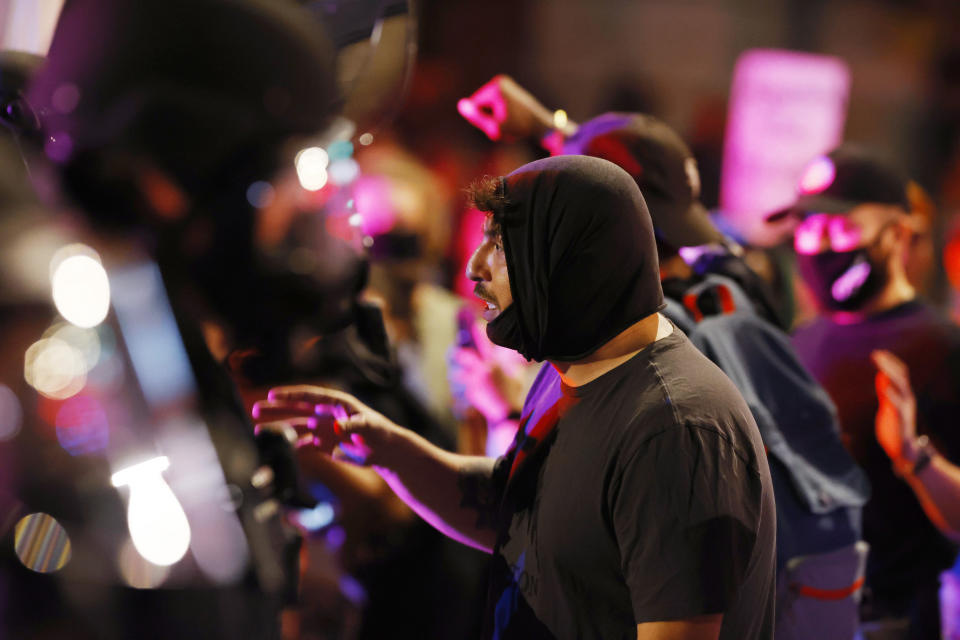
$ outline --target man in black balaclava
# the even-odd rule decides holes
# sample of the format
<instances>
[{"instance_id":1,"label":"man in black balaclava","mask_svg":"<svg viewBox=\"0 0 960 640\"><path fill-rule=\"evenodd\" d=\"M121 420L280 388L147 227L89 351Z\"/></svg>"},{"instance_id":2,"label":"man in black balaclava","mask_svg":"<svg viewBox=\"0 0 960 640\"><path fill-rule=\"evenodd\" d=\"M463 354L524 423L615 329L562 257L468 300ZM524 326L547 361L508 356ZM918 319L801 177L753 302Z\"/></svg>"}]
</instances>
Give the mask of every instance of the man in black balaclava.
<instances>
[{"instance_id":1,"label":"man in black balaclava","mask_svg":"<svg viewBox=\"0 0 960 640\"><path fill-rule=\"evenodd\" d=\"M659 313L663 305L653 228L644 200L630 175L604 159L564 155L531 163L503 178L481 182L473 189L474 204L489 213L484 239L467 266L478 296L488 302L489 338L545 364L528 395L514 446L500 459L458 456L438 449L346 394L313 386L278 387L256 408L261 418L274 417L317 432L338 457L374 467L419 514L449 536L493 554L485 627L487 638L581 638L602 637L748 639L773 637L775 515L769 472L756 424L732 383ZM340 405L350 417L339 421L324 419L328 405Z\"/></svg>"},{"instance_id":2,"label":"man in black balaclava","mask_svg":"<svg viewBox=\"0 0 960 640\"><path fill-rule=\"evenodd\" d=\"M796 351L836 404L844 444L869 477L874 494L863 510L863 538L871 545L866 574L866 591L861 610L864 623L900 629L896 638L940 638L938 598L939 573L950 566L958 551L925 516L907 481L923 483L922 447L909 442L892 465L874 435L878 403L871 359L876 350L888 350L907 363L916 397L918 430L951 462L960 462L960 435L956 418L960 410L960 329L918 298L906 275L905 258L917 223L910 213L906 178L890 165L864 148L847 144L811 161L801 176L796 203L768 217L771 222L795 217L794 243L798 268L821 310L821 316L794 332L793 341Z\"/></svg>"}]
</instances>

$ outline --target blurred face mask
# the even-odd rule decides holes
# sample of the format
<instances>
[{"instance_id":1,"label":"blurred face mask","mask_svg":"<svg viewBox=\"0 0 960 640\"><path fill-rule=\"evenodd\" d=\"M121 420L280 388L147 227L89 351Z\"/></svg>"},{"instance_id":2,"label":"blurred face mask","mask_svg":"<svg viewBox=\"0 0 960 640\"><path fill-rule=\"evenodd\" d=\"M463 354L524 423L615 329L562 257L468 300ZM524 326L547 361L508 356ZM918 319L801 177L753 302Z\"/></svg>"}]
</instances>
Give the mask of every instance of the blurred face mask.
<instances>
[{"instance_id":1,"label":"blurred face mask","mask_svg":"<svg viewBox=\"0 0 960 640\"><path fill-rule=\"evenodd\" d=\"M829 250L811 254L798 252L796 258L799 272L824 310L831 311L855 311L861 308L881 291L889 281L888 255L880 255L879 247L885 232L892 223L888 223L879 230L875 239L867 246L845 251Z\"/></svg>"}]
</instances>

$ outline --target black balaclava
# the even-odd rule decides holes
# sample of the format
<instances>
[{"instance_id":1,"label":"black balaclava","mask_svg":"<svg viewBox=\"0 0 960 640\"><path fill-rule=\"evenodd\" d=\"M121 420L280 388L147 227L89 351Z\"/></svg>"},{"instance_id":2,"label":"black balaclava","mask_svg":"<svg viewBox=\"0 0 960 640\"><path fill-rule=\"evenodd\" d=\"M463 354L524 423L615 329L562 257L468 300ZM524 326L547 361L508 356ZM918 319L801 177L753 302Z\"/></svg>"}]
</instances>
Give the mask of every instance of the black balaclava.
<instances>
[{"instance_id":1,"label":"black balaclava","mask_svg":"<svg viewBox=\"0 0 960 640\"><path fill-rule=\"evenodd\" d=\"M500 180L508 205L499 220L513 301L488 327L488 335L493 342L516 350L530 360L574 361L587 356L634 323L664 308L654 233L650 215L640 191L629 174L609 161L585 156L557 156L529 163Z\"/></svg>"}]
</instances>

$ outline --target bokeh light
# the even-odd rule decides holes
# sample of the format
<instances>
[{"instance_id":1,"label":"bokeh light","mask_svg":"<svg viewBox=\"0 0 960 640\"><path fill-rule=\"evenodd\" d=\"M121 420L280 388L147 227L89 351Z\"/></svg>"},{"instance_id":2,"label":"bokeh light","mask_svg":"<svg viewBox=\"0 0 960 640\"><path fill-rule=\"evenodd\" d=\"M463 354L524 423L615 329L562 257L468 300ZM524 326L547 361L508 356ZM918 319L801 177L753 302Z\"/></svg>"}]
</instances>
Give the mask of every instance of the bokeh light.
<instances>
[{"instance_id":1,"label":"bokeh light","mask_svg":"<svg viewBox=\"0 0 960 640\"><path fill-rule=\"evenodd\" d=\"M374 139L373 135L370 133L364 133L359 136L358 141L362 146L368 146L373 143Z\"/></svg>"},{"instance_id":2,"label":"bokeh light","mask_svg":"<svg viewBox=\"0 0 960 640\"><path fill-rule=\"evenodd\" d=\"M354 187L354 199L356 211L362 216L362 231L368 235L376 235L390 231L396 223L397 213L392 198L391 184L385 177L366 175L357 180Z\"/></svg>"},{"instance_id":3,"label":"bokeh light","mask_svg":"<svg viewBox=\"0 0 960 640\"><path fill-rule=\"evenodd\" d=\"M60 570L69 562L71 555L71 544L67 531L51 516L44 513L35 513L20 519L15 528L15 551L22 564L29 569L41 573L50 573Z\"/></svg>"},{"instance_id":4,"label":"bokeh light","mask_svg":"<svg viewBox=\"0 0 960 640\"><path fill-rule=\"evenodd\" d=\"M336 551L343 545L346 540L346 532L343 527L335 525L331 527L326 531L325 538L327 545L331 550Z\"/></svg>"},{"instance_id":5,"label":"bokeh light","mask_svg":"<svg viewBox=\"0 0 960 640\"><path fill-rule=\"evenodd\" d=\"M157 565L145 559L137 551L132 542L128 540L121 548L117 560L120 573L124 580L130 587L138 589L151 589L161 586L169 575L170 567Z\"/></svg>"},{"instance_id":6,"label":"bokeh light","mask_svg":"<svg viewBox=\"0 0 960 640\"><path fill-rule=\"evenodd\" d=\"M832 249L841 252L851 251L859 246L862 236L862 230L860 226L853 223L847 216L839 215L831 216L828 230Z\"/></svg>"},{"instance_id":7,"label":"bokeh light","mask_svg":"<svg viewBox=\"0 0 960 640\"><path fill-rule=\"evenodd\" d=\"M823 235L827 228L828 224L828 217L824 214L815 214L808 217L799 224L794 232L794 245L795 249L799 254L810 255L817 253L822 243Z\"/></svg>"},{"instance_id":8,"label":"bokeh light","mask_svg":"<svg viewBox=\"0 0 960 640\"><path fill-rule=\"evenodd\" d=\"M101 348L100 333L97 329L83 328L66 322L62 322L54 325L43 334L42 338L54 338L63 342L79 352L88 372L96 366L101 358Z\"/></svg>"},{"instance_id":9,"label":"bokeh light","mask_svg":"<svg viewBox=\"0 0 960 640\"><path fill-rule=\"evenodd\" d=\"M128 486L130 492L127 512L128 526L134 546L139 554L152 563L162 566L172 565L181 559L189 547L191 532L185 513L177 498L162 477L161 472L169 467L169 460L165 457L157 457L126 468L113 474L111 481L114 487Z\"/></svg>"},{"instance_id":10,"label":"bokeh light","mask_svg":"<svg viewBox=\"0 0 960 640\"><path fill-rule=\"evenodd\" d=\"M309 147L300 151L295 158L295 165L298 178L302 187L309 191L316 191L322 189L326 184L328 180L327 168L329 163L329 157L326 151L319 147Z\"/></svg>"},{"instance_id":11,"label":"bokeh light","mask_svg":"<svg viewBox=\"0 0 960 640\"><path fill-rule=\"evenodd\" d=\"M354 151L353 144L348 140L339 140L330 144L328 148L328 152L331 162L335 162L336 160L351 157Z\"/></svg>"},{"instance_id":12,"label":"bokeh light","mask_svg":"<svg viewBox=\"0 0 960 640\"><path fill-rule=\"evenodd\" d=\"M169 472L164 473L165 478L178 497L191 531L189 547L193 561L202 573L213 582L223 584L233 583L242 578L249 559L247 540L236 511L244 499L243 490L238 486L227 483L218 456L203 422L188 419L192 424L187 428L164 429L162 434L158 434L157 443L172 462ZM244 468L254 464L250 451L236 451L227 463Z\"/></svg>"},{"instance_id":13,"label":"bokeh light","mask_svg":"<svg viewBox=\"0 0 960 640\"><path fill-rule=\"evenodd\" d=\"M835 178L835 166L831 159L825 156L821 156L814 160L805 168L799 183L799 189L802 194L815 194L823 191L832 184Z\"/></svg>"},{"instance_id":14,"label":"bokeh light","mask_svg":"<svg viewBox=\"0 0 960 640\"><path fill-rule=\"evenodd\" d=\"M95 252L82 245L71 245L56 253L51 263L51 279L53 299L58 312L70 323L86 328L95 326L105 319L109 310L110 300L110 290L108 276Z\"/></svg>"},{"instance_id":15,"label":"bokeh light","mask_svg":"<svg viewBox=\"0 0 960 640\"><path fill-rule=\"evenodd\" d=\"M68 160L73 150L73 142L71 137L65 132L59 132L48 137L44 145L44 151L48 158L57 163L62 163Z\"/></svg>"},{"instance_id":16,"label":"bokeh light","mask_svg":"<svg viewBox=\"0 0 960 640\"><path fill-rule=\"evenodd\" d=\"M327 502L319 502L313 509L303 509L295 512L294 518L299 525L308 531L313 532L317 531L327 526L333 522L335 514L333 506Z\"/></svg>"},{"instance_id":17,"label":"bokeh light","mask_svg":"<svg viewBox=\"0 0 960 640\"><path fill-rule=\"evenodd\" d=\"M563 130L567 127L568 121L568 115L565 110L559 109L554 112L553 116L553 120L554 128L559 130Z\"/></svg>"},{"instance_id":18,"label":"bokeh light","mask_svg":"<svg viewBox=\"0 0 960 640\"><path fill-rule=\"evenodd\" d=\"M352 182L359 174L359 166L355 159L349 158L338 159L331 164L328 172L330 180L334 185L343 186Z\"/></svg>"},{"instance_id":19,"label":"bokeh light","mask_svg":"<svg viewBox=\"0 0 960 640\"><path fill-rule=\"evenodd\" d=\"M250 205L258 209L269 206L274 201L275 195L275 191L273 187L269 182L263 181L256 181L249 186L246 193L246 197Z\"/></svg>"},{"instance_id":20,"label":"bokeh light","mask_svg":"<svg viewBox=\"0 0 960 640\"><path fill-rule=\"evenodd\" d=\"M24 374L26 381L41 394L54 399L65 399L78 393L85 386L87 368L83 354L78 350L58 338L47 338L37 341L26 350Z\"/></svg>"},{"instance_id":21,"label":"bokeh light","mask_svg":"<svg viewBox=\"0 0 960 640\"><path fill-rule=\"evenodd\" d=\"M21 427L23 415L20 403L15 393L7 386L0 384L0 441L9 440L16 436Z\"/></svg>"},{"instance_id":22,"label":"bokeh light","mask_svg":"<svg viewBox=\"0 0 960 640\"><path fill-rule=\"evenodd\" d=\"M71 455L75 456L99 452L105 449L109 440L109 426L106 413L100 403L94 398L88 395L77 395L65 401L57 412L55 421L57 438L62 447Z\"/></svg>"},{"instance_id":23,"label":"bokeh light","mask_svg":"<svg viewBox=\"0 0 960 640\"><path fill-rule=\"evenodd\" d=\"M54 109L63 114L69 114L78 106L81 96L81 94L77 85L68 82L60 85L53 92L51 101Z\"/></svg>"}]
</instances>

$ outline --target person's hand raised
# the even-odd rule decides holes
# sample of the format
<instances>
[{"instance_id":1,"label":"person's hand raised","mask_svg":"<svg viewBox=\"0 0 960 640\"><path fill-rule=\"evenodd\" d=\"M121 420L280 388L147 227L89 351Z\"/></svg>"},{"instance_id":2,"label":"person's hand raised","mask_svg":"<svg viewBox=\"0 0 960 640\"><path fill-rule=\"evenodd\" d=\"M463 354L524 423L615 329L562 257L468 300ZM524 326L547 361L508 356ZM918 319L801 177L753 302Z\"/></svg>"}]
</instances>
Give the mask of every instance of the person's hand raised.
<instances>
[{"instance_id":1,"label":"person's hand raised","mask_svg":"<svg viewBox=\"0 0 960 640\"><path fill-rule=\"evenodd\" d=\"M876 377L876 387L879 403L879 407L876 419L876 436L879 443L895 465L911 461L916 457L915 445L917 437L916 430L916 403L909 379L909 371L905 363L889 351L877 350L870 355L878 370Z\"/></svg>"},{"instance_id":2,"label":"person's hand raised","mask_svg":"<svg viewBox=\"0 0 960 640\"><path fill-rule=\"evenodd\" d=\"M298 444L302 446L315 446L331 454L333 458L365 466L387 466L393 442L402 428L381 414L368 407L351 395L337 390L311 385L278 386L269 391L267 400L258 401L253 407L252 414L258 429L295 430Z\"/></svg>"},{"instance_id":3,"label":"person's hand raised","mask_svg":"<svg viewBox=\"0 0 960 640\"><path fill-rule=\"evenodd\" d=\"M458 103L458 111L467 120L482 131L492 140L514 141L526 138L541 138L553 125L553 113L544 107L536 98L507 75L499 74L482 86L469 97L461 99Z\"/></svg>"}]
</instances>

